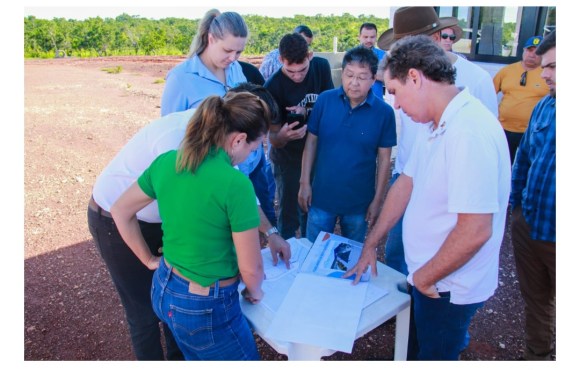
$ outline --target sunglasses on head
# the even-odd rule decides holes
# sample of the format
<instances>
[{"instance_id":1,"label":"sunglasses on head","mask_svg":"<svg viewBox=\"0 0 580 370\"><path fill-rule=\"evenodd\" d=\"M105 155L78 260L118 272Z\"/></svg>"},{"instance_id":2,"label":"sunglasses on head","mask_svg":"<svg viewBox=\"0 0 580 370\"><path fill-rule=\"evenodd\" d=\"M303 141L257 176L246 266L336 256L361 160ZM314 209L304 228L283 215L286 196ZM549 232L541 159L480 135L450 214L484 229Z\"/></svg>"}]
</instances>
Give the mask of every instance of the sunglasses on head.
<instances>
[{"instance_id":1,"label":"sunglasses on head","mask_svg":"<svg viewBox=\"0 0 580 370\"><path fill-rule=\"evenodd\" d=\"M526 86L527 80L527 71L524 71L521 76L520 82L520 86Z\"/></svg>"},{"instance_id":2,"label":"sunglasses on head","mask_svg":"<svg viewBox=\"0 0 580 370\"><path fill-rule=\"evenodd\" d=\"M452 41L454 41L457 37L458 36L451 34L453 35L450 35L446 33L442 33L441 36L442 39L446 39L448 38Z\"/></svg>"}]
</instances>

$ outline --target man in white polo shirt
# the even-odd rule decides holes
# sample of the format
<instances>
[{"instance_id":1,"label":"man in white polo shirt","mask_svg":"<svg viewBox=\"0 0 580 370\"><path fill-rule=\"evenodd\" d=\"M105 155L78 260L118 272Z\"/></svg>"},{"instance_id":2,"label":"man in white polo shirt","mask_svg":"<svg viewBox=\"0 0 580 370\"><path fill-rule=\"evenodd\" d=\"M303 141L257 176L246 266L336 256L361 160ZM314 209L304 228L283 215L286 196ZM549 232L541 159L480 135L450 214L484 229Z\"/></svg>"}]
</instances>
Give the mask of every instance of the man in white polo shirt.
<instances>
[{"instance_id":1,"label":"man in white polo shirt","mask_svg":"<svg viewBox=\"0 0 580 370\"><path fill-rule=\"evenodd\" d=\"M413 121L425 124L424 130L418 132L415 144L402 173L389 191L378 221L367 237L361 257L356 266L345 274L345 278L356 274L355 284L369 267L376 276L377 246L405 211L403 226L403 239L414 312L410 336L417 341L410 344L408 358L422 360L457 360L464 343L468 327L474 314L494 292L498 283L499 251L503 237L511 175L508 145L498 120L481 102L470 94L468 89L455 86L455 70L443 50L428 36L407 36L394 45L388 58L384 78L389 93L393 95L395 108L401 108Z\"/></svg>"}]
</instances>

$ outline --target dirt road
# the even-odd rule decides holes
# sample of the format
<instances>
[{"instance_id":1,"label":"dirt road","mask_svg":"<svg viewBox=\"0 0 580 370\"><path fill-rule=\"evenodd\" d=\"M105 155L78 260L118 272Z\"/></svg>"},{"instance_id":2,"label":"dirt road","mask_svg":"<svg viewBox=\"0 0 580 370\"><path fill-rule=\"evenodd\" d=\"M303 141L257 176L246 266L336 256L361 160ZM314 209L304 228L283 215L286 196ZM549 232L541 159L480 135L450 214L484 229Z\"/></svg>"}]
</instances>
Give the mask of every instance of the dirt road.
<instances>
[{"instance_id":1,"label":"dirt road","mask_svg":"<svg viewBox=\"0 0 580 370\"><path fill-rule=\"evenodd\" d=\"M171 58L112 58L87 60L66 59L25 62L24 158L24 243L24 360L133 360L127 329L119 299L87 229L86 207L95 178L116 153L138 129L160 114L159 104L164 84L158 82L179 59ZM471 331L472 343L462 357L466 360L507 360L519 358L523 347L523 328L522 303L518 289L510 241L506 238L501 253L500 286L496 294L476 316ZM330 356L327 360L386 360L393 357L394 321L389 321L356 342L352 355L340 353ZM258 338L259 350L265 360L284 360L285 356L278 355ZM122 66L119 74L109 74L101 69Z\"/></svg>"}]
</instances>

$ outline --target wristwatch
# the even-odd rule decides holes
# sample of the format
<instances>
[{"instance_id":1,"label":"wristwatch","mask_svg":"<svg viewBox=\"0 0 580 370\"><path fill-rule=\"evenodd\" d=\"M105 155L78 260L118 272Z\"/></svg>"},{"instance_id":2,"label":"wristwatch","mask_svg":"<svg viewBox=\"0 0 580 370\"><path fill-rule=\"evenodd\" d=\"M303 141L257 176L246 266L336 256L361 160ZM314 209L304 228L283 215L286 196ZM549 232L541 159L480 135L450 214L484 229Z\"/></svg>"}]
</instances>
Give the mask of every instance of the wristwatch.
<instances>
[{"instance_id":1,"label":"wristwatch","mask_svg":"<svg viewBox=\"0 0 580 370\"><path fill-rule=\"evenodd\" d=\"M279 234L279 232L277 228L277 227L274 226L272 227L268 230L267 230L265 234L267 238L271 236L273 234Z\"/></svg>"}]
</instances>

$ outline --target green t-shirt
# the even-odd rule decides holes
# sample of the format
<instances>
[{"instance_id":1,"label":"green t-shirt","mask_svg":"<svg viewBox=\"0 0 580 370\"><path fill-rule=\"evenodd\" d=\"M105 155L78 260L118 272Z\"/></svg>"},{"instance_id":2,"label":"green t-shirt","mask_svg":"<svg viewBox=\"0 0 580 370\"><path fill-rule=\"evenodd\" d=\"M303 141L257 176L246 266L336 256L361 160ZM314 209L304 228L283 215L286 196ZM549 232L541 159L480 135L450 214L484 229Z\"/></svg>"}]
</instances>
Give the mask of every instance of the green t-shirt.
<instances>
[{"instance_id":1,"label":"green t-shirt","mask_svg":"<svg viewBox=\"0 0 580 370\"><path fill-rule=\"evenodd\" d=\"M175 267L184 275L203 286L207 286L219 279L235 276L239 273L236 255L231 232L241 232L257 227L259 223L259 217L254 189L249 179L239 171L232 167L230 159L224 150L220 149L207 157L193 175L189 170L176 174L177 151L170 151L159 156L138 179L139 186L149 197L157 199L163 232L163 254L168 263Z\"/></svg>"}]
</instances>

